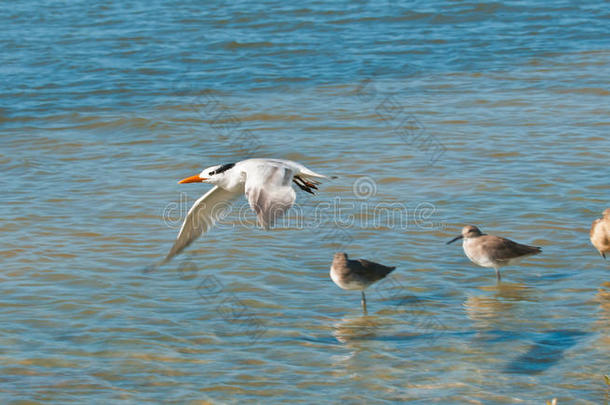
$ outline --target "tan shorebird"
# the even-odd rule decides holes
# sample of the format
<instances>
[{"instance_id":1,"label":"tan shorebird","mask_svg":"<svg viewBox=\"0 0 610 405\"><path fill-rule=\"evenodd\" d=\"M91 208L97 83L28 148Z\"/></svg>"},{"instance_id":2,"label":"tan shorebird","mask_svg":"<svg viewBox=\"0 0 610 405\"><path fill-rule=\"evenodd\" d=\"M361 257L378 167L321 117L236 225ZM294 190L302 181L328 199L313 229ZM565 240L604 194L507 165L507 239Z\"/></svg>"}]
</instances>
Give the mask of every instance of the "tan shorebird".
<instances>
[{"instance_id":1,"label":"tan shorebird","mask_svg":"<svg viewBox=\"0 0 610 405\"><path fill-rule=\"evenodd\" d=\"M606 253L610 253L610 208L608 208L603 211L602 218L599 218L593 221L590 231L590 239L592 244L599 252L602 257L606 260Z\"/></svg>"},{"instance_id":2,"label":"tan shorebird","mask_svg":"<svg viewBox=\"0 0 610 405\"><path fill-rule=\"evenodd\" d=\"M335 253L330 270L330 276L334 283L342 289L351 290L361 290L363 312L367 313L366 303L366 299L364 291L367 287L385 277L396 268L382 265L377 263L362 259L356 260L349 260L347 253Z\"/></svg>"},{"instance_id":3,"label":"tan shorebird","mask_svg":"<svg viewBox=\"0 0 610 405\"><path fill-rule=\"evenodd\" d=\"M467 257L474 263L483 267L495 269L497 280L501 282L500 267L514 264L528 256L539 254L542 251L540 247L524 245L502 237L484 234L476 226L468 225L462 229L461 234L447 243L447 245L459 239L463 239L463 249Z\"/></svg>"}]
</instances>

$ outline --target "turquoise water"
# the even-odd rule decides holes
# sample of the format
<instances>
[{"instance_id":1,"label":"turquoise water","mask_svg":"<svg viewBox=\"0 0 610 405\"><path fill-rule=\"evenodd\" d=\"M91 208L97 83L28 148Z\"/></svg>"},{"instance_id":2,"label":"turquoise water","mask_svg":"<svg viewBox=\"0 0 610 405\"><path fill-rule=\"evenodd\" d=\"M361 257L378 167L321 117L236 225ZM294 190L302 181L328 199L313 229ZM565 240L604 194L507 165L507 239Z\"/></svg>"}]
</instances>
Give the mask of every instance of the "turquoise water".
<instances>
[{"instance_id":1,"label":"turquoise water","mask_svg":"<svg viewBox=\"0 0 610 405\"><path fill-rule=\"evenodd\" d=\"M610 307L609 266L588 242L589 225L609 204L610 30L608 4L528 1L475 3L365 1L356 3L198 2L69 3L45 1L8 3L2 9L0 81L1 248L0 299L0 398L2 403L235 403L540 403L558 397L558 403L596 404L608 402ZM315 197L298 190L295 210L271 232L256 229L244 199L238 200L219 226L170 263L152 274L141 270L167 253L189 206L210 186L176 183L206 167L254 156L288 158L335 178L324 183ZM542 254L503 270L503 283L497 286L493 271L470 264L458 245L444 245L469 223L485 231L544 248ZM362 316L359 293L340 290L327 276L333 253L339 250L397 267L392 277L367 290L369 316Z\"/></svg>"}]
</instances>

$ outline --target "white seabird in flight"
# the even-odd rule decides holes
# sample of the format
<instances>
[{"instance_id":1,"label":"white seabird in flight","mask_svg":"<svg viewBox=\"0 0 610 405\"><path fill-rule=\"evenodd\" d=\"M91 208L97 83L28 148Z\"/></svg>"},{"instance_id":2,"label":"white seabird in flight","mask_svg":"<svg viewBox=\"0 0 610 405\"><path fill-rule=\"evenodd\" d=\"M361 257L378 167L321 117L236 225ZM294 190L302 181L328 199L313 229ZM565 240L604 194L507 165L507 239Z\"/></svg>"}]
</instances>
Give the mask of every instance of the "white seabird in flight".
<instances>
[{"instance_id":1,"label":"white seabird in flight","mask_svg":"<svg viewBox=\"0 0 610 405\"><path fill-rule=\"evenodd\" d=\"M213 166L205 169L199 174L183 179L178 183L204 182L214 184L213 188L195 202L188 212L179 232L176 241L163 261L159 265L166 263L188 246L198 237L209 230L219 218L232 200L244 193L252 209L256 214L259 225L267 229L293 205L296 199L296 194L291 185L291 180L304 191L313 194L320 182L314 179L325 179L329 177L314 172L297 162L279 159L248 159L239 162Z\"/></svg>"}]
</instances>

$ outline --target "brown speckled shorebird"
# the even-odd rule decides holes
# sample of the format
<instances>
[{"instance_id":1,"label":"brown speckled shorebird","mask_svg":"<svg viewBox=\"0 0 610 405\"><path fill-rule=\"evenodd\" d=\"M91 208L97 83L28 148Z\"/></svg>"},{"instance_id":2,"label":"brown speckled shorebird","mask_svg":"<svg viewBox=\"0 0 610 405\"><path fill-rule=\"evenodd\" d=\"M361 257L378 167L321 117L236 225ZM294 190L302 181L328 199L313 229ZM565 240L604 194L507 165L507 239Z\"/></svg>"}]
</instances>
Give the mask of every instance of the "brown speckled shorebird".
<instances>
[{"instance_id":1,"label":"brown speckled shorebird","mask_svg":"<svg viewBox=\"0 0 610 405\"><path fill-rule=\"evenodd\" d=\"M342 289L351 290L360 290L362 297L362 306L365 313L367 312L365 295L364 290L369 286L385 277L396 268L382 265L377 263L362 259L356 260L349 260L346 253L335 253L330 270L330 276L334 283Z\"/></svg>"},{"instance_id":2,"label":"brown speckled shorebird","mask_svg":"<svg viewBox=\"0 0 610 405\"><path fill-rule=\"evenodd\" d=\"M602 257L606 260L606 253L610 253L610 208L608 208L603 211L602 218L599 218L593 221L590 231L590 239L592 244L599 252Z\"/></svg>"},{"instance_id":3,"label":"brown speckled shorebird","mask_svg":"<svg viewBox=\"0 0 610 405\"><path fill-rule=\"evenodd\" d=\"M528 256L539 254L542 251L540 247L531 246L520 244L511 240L497 236L484 234L475 226L470 225L463 228L461 234L447 243L447 245L459 239L463 239L463 248L466 255L472 262L480 266L495 269L497 281L501 281L500 268L501 267L513 264Z\"/></svg>"}]
</instances>

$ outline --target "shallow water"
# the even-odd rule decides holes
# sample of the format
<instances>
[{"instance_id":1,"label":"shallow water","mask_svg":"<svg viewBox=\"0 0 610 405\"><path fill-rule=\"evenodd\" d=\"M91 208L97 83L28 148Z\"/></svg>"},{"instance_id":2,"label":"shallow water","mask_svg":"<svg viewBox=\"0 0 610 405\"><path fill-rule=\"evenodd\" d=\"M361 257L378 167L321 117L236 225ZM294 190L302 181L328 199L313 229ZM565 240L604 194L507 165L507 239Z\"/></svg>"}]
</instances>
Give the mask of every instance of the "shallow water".
<instances>
[{"instance_id":1,"label":"shallow water","mask_svg":"<svg viewBox=\"0 0 610 405\"><path fill-rule=\"evenodd\" d=\"M528 1L480 3L409 2L308 3L297 6L271 2L247 3L107 2L102 5L50 2L22 2L3 9L0 121L1 208L0 395L3 403L20 400L36 402L189 403L345 402L352 403L541 403L554 397L561 403L596 404L608 402L610 306L609 266L588 242L589 225L608 205L610 16L603 2L579 6ZM250 156L289 158L336 178L323 184L315 197L298 191L297 207L272 231L257 230L242 198L220 225L172 262L152 274L141 270L166 254L189 207L209 187L176 182L216 163L232 162ZM458 245L444 245L466 224L477 224L484 231L542 247L544 253L503 270L503 283L497 286L493 271L471 265ZM391 277L367 291L369 316L362 316L359 294L338 289L327 276L333 252L338 250L398 267Z\"/></svg>"}]
</instances>

